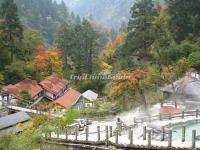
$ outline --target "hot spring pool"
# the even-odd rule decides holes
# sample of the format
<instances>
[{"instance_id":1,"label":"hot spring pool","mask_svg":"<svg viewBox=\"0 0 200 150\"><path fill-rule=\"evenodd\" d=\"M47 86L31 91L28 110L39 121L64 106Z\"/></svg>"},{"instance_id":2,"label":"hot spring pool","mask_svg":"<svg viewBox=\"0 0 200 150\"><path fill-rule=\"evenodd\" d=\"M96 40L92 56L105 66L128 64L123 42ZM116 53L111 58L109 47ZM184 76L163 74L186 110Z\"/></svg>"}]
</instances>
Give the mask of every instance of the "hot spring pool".
<instances>
[{"instance_id":1,"label":"hot spring pool","mask_svg":"<svg viewBox=\"0 0 200 150\"><path fill-rule=\"evenodd\" d=\"M185 141L191 141L192 139L192 130L196 130L196 136L200 136L200 120L191 120L193 121L184 122L186 123L181 123L173 125L169 125L168 127L172 129L173 132L172 137L173 141L181 141L182 139L182 127L184 126L186 127L185 134Z\"/></svg>"}]
</instances>

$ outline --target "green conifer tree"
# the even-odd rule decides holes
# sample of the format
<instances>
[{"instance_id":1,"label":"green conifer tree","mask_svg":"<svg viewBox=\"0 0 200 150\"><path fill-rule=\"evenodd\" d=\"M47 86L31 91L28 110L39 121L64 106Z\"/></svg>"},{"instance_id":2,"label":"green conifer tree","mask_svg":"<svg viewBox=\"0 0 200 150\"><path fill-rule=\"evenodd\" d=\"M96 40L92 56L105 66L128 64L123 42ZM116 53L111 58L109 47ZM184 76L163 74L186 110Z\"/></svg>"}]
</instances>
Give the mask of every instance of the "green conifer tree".
<instances>
[{"instance_id":1,"label":"green conifer tree","mask_svg":"<svg viewBox=\"0 0 200 150\"><path fill-rule=\"evenodd\" d=\"M17 53L17 43L19 43L23 37L23 28L20 21L18 14L18 10L16 5L14 1L15 0L4 0L0 8L0 18L1 22L0 27L0 31L2 35L4 40L4 44L8 47L11 53L11 59L12 63L14 59L14 55L18 54Z\"/></svg>"}]
</instances>

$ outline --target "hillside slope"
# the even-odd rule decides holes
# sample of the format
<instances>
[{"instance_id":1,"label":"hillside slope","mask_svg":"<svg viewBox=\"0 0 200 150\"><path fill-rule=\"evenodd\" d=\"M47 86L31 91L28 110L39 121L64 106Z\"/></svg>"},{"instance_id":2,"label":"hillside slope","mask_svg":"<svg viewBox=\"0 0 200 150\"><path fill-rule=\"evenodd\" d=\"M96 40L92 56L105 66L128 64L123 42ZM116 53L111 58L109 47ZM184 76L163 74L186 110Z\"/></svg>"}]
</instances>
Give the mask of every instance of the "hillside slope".
<instances>
[{"instance_id":1,"label":"hillside slope","mask_svg":"<svg viewBox=\"0 0 200 150\"><path fill-rule=\"evenodd\" d=\"M64 3L57 4L56 2L52 2L52 0L15 0L16 3L18 7L18 10L20 18L24 26L33 28L39 31L39 32L43 38L46 45L50 45L53 43L55 35L58 29L63 22L66 21L76 19L74 18L72 19L70 13L69 15L68 9ZM0 0L0 4L1 4L3 0Z\"/></svg>"},{"instance_id":2,"label":"hillside slope","mask_svg":"<svg viewBox=\"0 0 200 150\"><path fill-rule=\"evenodd\" d=\"M122 22L126 22L129 20L130 14L129 12L131 7L135 1L136 0L64 0L66 4L69 8L71 10L77 14L83 17L89 16L92 15L94 19L110 27L118 28L121 26ZM59 2L61 2L61 0L56 0Z\"/></svg>"}]
</instances>

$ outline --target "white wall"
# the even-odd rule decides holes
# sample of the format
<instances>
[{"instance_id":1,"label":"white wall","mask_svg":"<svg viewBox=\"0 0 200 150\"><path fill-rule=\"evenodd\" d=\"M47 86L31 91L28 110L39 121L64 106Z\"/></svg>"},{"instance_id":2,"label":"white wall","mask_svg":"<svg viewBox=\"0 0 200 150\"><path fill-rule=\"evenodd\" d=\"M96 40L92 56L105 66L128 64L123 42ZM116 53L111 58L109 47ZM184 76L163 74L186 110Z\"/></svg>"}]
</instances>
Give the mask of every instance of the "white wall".
<instances>
[{"instance_id":1,"label":"white wall","mask_svg":"<svg viewBox=\"0 0 200 150\"><path fill-rule=\"evenodd\" d=\"M53 94L46 91L45 90L44 95L48 97L46 98L51 98L53 101L54 99L55 98Z\"/></svg>"},{"instance_id":2,"label":"white wall","mask_svg":"<svg viewBox=\"0 0 200 150\"><path fill-rule=\"evenodd\" d=\"M0 94L0 109L2 106L2 96Z\"/></svg>"},{"instance_id":3,"label":"white wall","mask_svg":"<svg viewBox=\"0 0 200 150\"><path fill-rule=\"evenodd\" d=\"M0 100L1 98L0 102L1 104L0 105L2 105L4 103L6 106L9 99L9 104L16 104L17 98L13 97L15 96L9 95L8 99L7 96L4 96L4 99L1 95L0 98L1 96Z\"/></svg>"},{"instance_id":4,"label":"white wall","mask_svg":"<svg viewBox=\"0 0 200 150\"><path fill-rule=\"evenodd\" d=\"M200 80L200 74L196 72L192 72L187 74L189 75L189 76L193 78L195 78L199 80Z\"/></svg>"}]
</instances>

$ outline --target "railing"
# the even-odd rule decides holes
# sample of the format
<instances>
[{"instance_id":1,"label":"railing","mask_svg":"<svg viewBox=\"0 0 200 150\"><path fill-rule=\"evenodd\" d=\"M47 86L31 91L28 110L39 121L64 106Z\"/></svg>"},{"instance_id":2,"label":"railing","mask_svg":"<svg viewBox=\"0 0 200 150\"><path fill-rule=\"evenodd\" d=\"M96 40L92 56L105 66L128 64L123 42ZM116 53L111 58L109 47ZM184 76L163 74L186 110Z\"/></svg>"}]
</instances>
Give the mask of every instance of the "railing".
<instances>
[{"instance_id":1,"label":"railing","mask_svg":"<svg viewBox=\"0 0 200 150\"><path fill-rule=\"evenodd\" d=\"M198 118L199 115L200 117L200 112L197 108L197 110L188 111L184 111L177 113L171 113L161 114L153 116L144 117L138 118L134 118L134 122L135 124L140 123L155 121L161 120L160 121L166 120L170 120L176 118L180 118L184 119L185 117L189 117L193 116L197 118Z\"/></svg>"},{"instance_id":2,"label":"railing","mask_svg":"<svg viewBox=\"0 0 200 150\"><path fill-rule=\"evenodd\" d=\"M65 143L71 143L82 144L95 145L114 146L117 148L121 148L142 149L152 149L150 150L159 149L164 149L169 150L169 148L171 149L178 150L185 149L183 150L190 149L194 149L198 147L199 148L200 147L199 142L197 145L197 139L196 130L191 131L192 136L191 138L191 142L189 142L185 143L185 129L183 130L182 135L182 140L179 144L173 142L172 138L173 132L171 129L165 131L165 129L161 130L160 135L161 135L160 142L157 142L160 140L156 140L156 143L153 137L154 134L152 130L147 130L147 129L144 125L143 131L141 131L142 135L141 141L139 145L138 144L133 137L134 137L133 132L134 134L134 128L130 127L128 127L128 133L125 137L121 138L121 130L119 129L113 130L113 126L105 126L103 135L101 129L100 131L100 126L97 126L97 128L95 132L89 132L89 128L90 127L86 126L84 134L80 134L77 127L74 132L73 137L72 137L67 128L58 129L58 128L53 132L49 132L45 134L45 136L48 141L52 141L57 142L62 144ZM167 134L168 136L166 137L163 135ZM185 144L182 145L181 147L181 142ZM92 133L92 138L90 137L91 135ZM81 138L78 136L82 136ZM96 140L93 139L95 138Z\"/></svg>"},{"instance_id":3,"label":"railing","mask_svg":"<svg viewBox=\"0 0 200 150\"><path fill-rule=\"evenodd\" d=\"M60 129L58 127L55 131L46 133L45 136L49 141L55 141L59 143L74 143L79 144L100 145L109 146L109 145L117 147L115 148L120 148L143 149L164 149L168 150L169 148L176 149L192 149L200 147L200 142L196 142L198 141L200 136L196 135L196 130L192 130L190 134L192 135L191 140L189 141L185 141L186 137L186 128L184 125L182 128L182 136L178 143L173 141L172 137L174 133L172 130L167 128L163 126L159 132L154 132L154 129L148 128L145 125L142 130L140 129L141 136L136 140L132 137L135 137L138 131L136 132L137 128L133 126L127 126L126 131L127 129L127 134L123 135L123 138L121 138L122 129L122 125L118 124L116 130L111 126L107 126L103 127L97 126L97 128L92 131L89 131L89 126L85 126L85 131L79 133L79 128L77 125L70 134L70 131L68 127ZM200 116L199 110L186 111L183 111L179 113L175 113L161 114L149 117L137 118L134 119L134 123L142 123L151 121L162 120L170 120L176 118L180 118L184 119L185 117L189 117L191 116L197 118ZM161 139L154 139L154 135L159 135ZM138 140L140 144L137 143Z\"/></svg>"}]
</instances>

